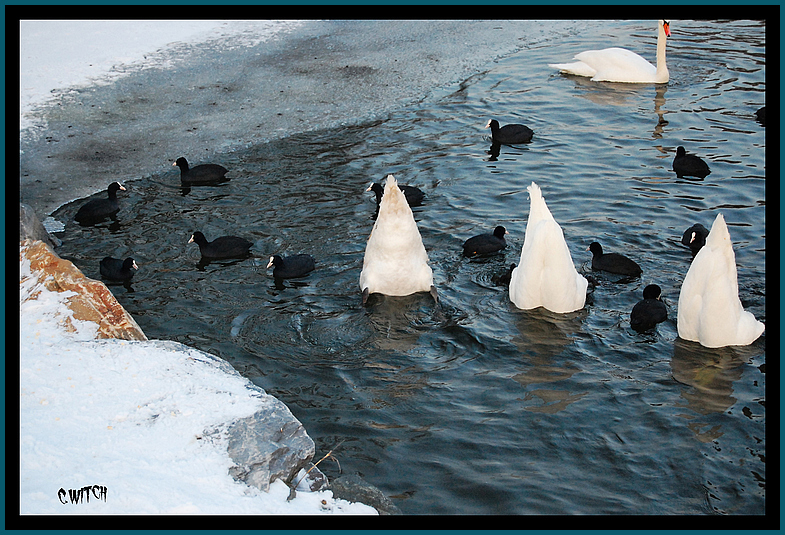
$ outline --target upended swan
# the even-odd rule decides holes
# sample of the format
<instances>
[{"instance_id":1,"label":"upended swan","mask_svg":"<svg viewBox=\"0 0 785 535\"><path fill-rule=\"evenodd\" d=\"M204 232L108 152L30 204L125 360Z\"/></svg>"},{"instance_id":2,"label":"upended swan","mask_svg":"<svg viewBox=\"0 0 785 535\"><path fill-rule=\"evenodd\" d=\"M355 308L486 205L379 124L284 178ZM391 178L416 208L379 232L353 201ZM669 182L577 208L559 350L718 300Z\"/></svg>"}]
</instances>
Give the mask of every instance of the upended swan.
<instances>
[{"instance_id":1,"label":"upended swan","mask_svg":"<svg viewBox=\"0 0 785 535\"><path fill-rule=\"evenodd\" d=\"M387 178L376 221L367 242L362 269L359 281L363 296L363 304L367 301L369 294L378 293L391 296L404 296L420 292L429 292L437 299L436 289L433 284L432 270L428 264L429 260L411 209L394 176L390 174Z\"/></svg>"},{"instance_id":2,"label":"upended swan","mask_svg":"<svg viewBox=\"0 0 785 535\"><path fill-rule=\"evenodd\" d=\"M575 268L561 228L548 209L538 185L533 182L527 189L530 195L530 212L519 264L512 272L509 288L510 300L520 309L532 309L541 306L555 313L566 313L581 309L585 303L588 281Z\"/></svg>"},{"instance_id":3,"label":"upended swan","mask_svg":"<svg viewBox=\"0 0 785 535\"><path fill-rule=\"evenodd\" d=\"M578 61L571 63L549 64L550 67L558 69L564 73L588 77L593 81L636 83L667 83L669 79L669 74L666 63L666 41L670 34L669 21L659 20L658 25L658 32L656 62L656 67L639 55L627 49L614 47L605 49L584 51L573 57Z\"/></svg>"},{"instance_id":4,"label":"upended swan","mask_svg":"<svg viewBox=\"0 0 785 535\"><path fill-rule=\"evenodd\" d=\"M718 214L704 245L698 252L692 262L681 287L678 304L677 327L679 336L683 339L697 342L706 347L713 348L735 345L748 345L755 341L763 332L765 328L763 323L756 320L752 313L744 310L738 295L738 285L735 258L727 226L722 214Z\"/></svg>"}]
</instances>

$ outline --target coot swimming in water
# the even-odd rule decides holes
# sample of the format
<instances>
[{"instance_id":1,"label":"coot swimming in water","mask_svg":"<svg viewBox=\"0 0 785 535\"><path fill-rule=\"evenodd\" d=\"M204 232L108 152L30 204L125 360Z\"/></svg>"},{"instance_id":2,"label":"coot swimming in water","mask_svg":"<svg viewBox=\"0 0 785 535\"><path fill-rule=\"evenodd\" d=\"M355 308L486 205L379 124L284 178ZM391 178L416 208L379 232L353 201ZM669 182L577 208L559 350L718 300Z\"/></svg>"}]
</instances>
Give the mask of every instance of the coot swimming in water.
<instances>
[{"instance_id":1,"label":"coot swimming in water","mask_svg":"<svg viewBox=\"0 0 785 535\"><path fill-rule=\"evenodd\" d=\"M129 282L133 277L138 267L133 258L129 257L124 260L117 259L110 257L106 257L101 260L99 264L101 276L108 280L120 282Z\"/></svg>"},{"instance_id":2,"label":"coot swimming in water","mask_svg":"<svg viewBox=\"0 0 785 535\"><path fill-rule=\"evenodd\" d=\"M211 163L198 165L189 169L189 165L185 157L180 157L174 162L173 166L179 167L181 172L181 183L188 186L195 185L208 185L215 184L230 180L224 175L229 171L221 165Z\"/></svg>"},{"instance_id":3,"label":"coot swimming in water","mask_svg":"<svg viewBox=\"0 0 785 535\"><path fill-rule=\"evenodd\" d=\"M279 255L273 255L268 263L267 268L274 266L273 275L276 278L283 279L303 277L315 269L315 262L313 257L308 254L299 254L283 257Z\"/></svg>"},{"instance_id":4,"label":"coot swimming in water","mask_svg":"<svg viewBox=\"0 0 785 535\"><path fill-rule=\"evenodd\" d=\"M592 242L588 249L593 254L592 263L592 268L596 270L601 270L616 274L632 276L639 276L642 272L641 267L635 262L622 254L616 253L604 253L601 245L597 242Z\"/></svg>"},{"instance_id":5,"label":"coot swimming in water","mask_svg":"<svg viewBox=\"0 0 785 535\"><path fill-rule=\"evenodd\" d=\"M696 254L704 245L709 232L703 225L698 223L685 230L681 240L682 244L689 247L694 255Z\"/></svg>"},{"instance_id":6,"label":"coot swimming in water","mask_svg":"<svg viewBox=\"0 0 785 535\"><path fill-rule=\"evenodd\" d=\"M687 154L683 146L677 147L677 153L673 161L672 167L679 179L685 176L692 176L700 178L704 178L711 173L708 165L700 158L691 154Z\"/></svg>"},{"instance_id":7,"label":"coot swimming in water","mask_svg":"<svg viewBox=\"0 0 785 535\"><path fill-rule=\"evenodd\" d=\"M481 234L470 238L463 244L463 252L464 256L470 257L498 252L507 246L505 235L508 233L504 226L497 226L492 233Z\"/></svg>"},{"instance_id":8,"label":"coot swimming in water","mask_svg":"<svg viewBox=\"0 0 785 535\"><path fill-rule=\"evenodd\" d=\"M243 238L234 236L225 236L219 237L210 242L206 238L201 232L197 231L193 233L188 243L196 242L200 249L201 255L206 258L220 259L227 258L234 258L247 256L253 243Z\"/></svg>"},{"instance_id":9,"label":"coot swimming in water","mask_svg":"<svg viewBox=\"0 0 785 535\"><path fill-rule=\"evenodd\" d=\"M403 193L409 206L417 206L421 204L425 195L423 191L416 187L407 185L398 185L398 187ZM376 196L376 204L380 205L383 194L383 188L380 183L372 183L365 191L373 191Z\"/></svg>"},{"instance_id":10,"label":"coot swimming in water","mask_svg":"<svg viewBox=\"0 0 785 535\"><path fill-rule=\"evenodd\" d=\"M665 305L661 300L661 288L655 284L650 284L645 287L643 291L643 300L639 301L632 309L630 317L630 323L632 328L639 331L647 330L655 326L656 324L667 320L667 309Z\"/></svg>"},{"instance_id":11,"label":"coot swimming in water","mask_svg":"<svg viewBox=\"0 0 785 535\"><path fill-rule=\"evenodd\" d=\"M75 215L74 219L81 224L92 224L114 215L118 212L120 208L117 196L117 191L127 189L118 182L112 182L107 189L108 198L94 199L89 201L80 208Z\"/></svg>"},{"instance_id":12,"label":"coot swimming in water","mask_svg":"<svg viewBox=\"0 0 785 535\"><path fill-rule=\"evenodd\" d=\"M527 126L520 124L510 124L500 127L498 120L492 119L486 124L485 128L491 128L492 138L493 142L501 144L516 144L530 142L533 136L533 131Z\"/></svg>"}]
</instances>

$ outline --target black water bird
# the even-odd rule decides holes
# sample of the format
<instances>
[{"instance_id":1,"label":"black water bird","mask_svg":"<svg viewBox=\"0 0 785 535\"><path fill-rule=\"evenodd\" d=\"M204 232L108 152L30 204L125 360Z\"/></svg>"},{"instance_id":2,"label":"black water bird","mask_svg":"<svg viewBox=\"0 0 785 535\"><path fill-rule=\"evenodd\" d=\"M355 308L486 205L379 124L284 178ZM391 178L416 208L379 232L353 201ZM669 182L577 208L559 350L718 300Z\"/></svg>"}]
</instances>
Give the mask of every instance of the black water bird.
<instances>
[{"instance_id":1,"label":"black water bird","mask_svg":"<svg viewBox=\"0 0 785 535\"><path fill-rule=\"evenodd\" d=\"M516 264L512 263L503 273L491 276L491 281L497 286L509 286L513 270L516 268Z\"/></svg>"},{"instance_id":2,"label":"black water bird","mask_svg":"<svg viewBox=\"0 0 785 535\"><path fill-rule=\"evenodd\" d=\"M123 282L130 282L134 275L138 267L133 258L130 257L123 260L110 257L105 257L99 262L100 273L102 277L110 281Z\"/></svg>"},{"instance_id":3,"label":"black water bird","mask_svg":"<svg viewBox=\"0 0 785 535\"><path fill-rule=\"evenodd\" d=\"M687 154L683 146L677 147L677 153L673 161L672 167L679 179L685 176L691 176L700 178L704 178L711 173L709 166L699 157L691 154Z\"/></svg>"},{"instance_id":4,"label":"black water bird","mask_svg":"<svg viewBox=\"0 0 785 535\"><path fill-rule=\"evenodd\" d=\"M766 108L765 106L759 109L755 112L756 120L763 126L767 125L766 124Z\"/></svg>"},{"instance_id":5,"label":"black water bird","mask_svg":"<svg viewBox=\"0 0 785 535\"><path fill-rule=\"evenodd\" d=\"M639 301L632 309L630 317L630 323L632 328L638 331L648 330L657 324L667 320L667 309L661 298L661 288L655 284L650 284L645 287L643 291L643 300Z\"/></svg>"},{"instance_id":6,"label":"black water bird","mask_svg":"<svg viewBox=\"0 0 785 535\"><path fill-rule=\"evenodd\" d=\"M682 244L689 247L694 255L704 246L704 245L709 232L702 224L697 223L684 231L681 241Z\"/></svg>"},{"instance_id":7,"label":"black water bird","mask_svg":"<svg viewBox=\"0 0 785 535\"><path fill-rule=\"evenodd\" d=\"M91 224L96 223L108 217L114 216L118 212L120 208L119 202L117 198L117 191L127 189L118 182L112 182L107 189L107 198L94 199L81 206L73 218L81 224Z\"/></svg>"},{"instance_id":8,"label":"black water bird","mask_svg":"<svg viewBox=\"0 0 785 535\"><path fill-rule=\"evenodd\" d=\"M593 254L592 263L592 268L596 270L600 270L616 274L631 276L639 276L642 272L641 267L635 262L622 254L616 253L604 253L601 245L597 242L592 242L588 249Z\"/></svg>"},{"instance_id":9,"label":"black water bird","mask_svg":"<svg viewBox=\"0 0 785 535\"><path fill-rule=\"evenodd\" d=\"M491 128L492 138L494 143L510 145L530 142L534 133L529 127L521 124L509 124L502 127L496 119L490 119L484 128Z\"/></svg>"},{"instance_id":10,"label":"black water bird","mask_svg":"<svg viewBox=\"0 0 785 535\"><path fill-rule=\"evenodd\" d=\"M211 185L227 181L230 179L225 176L228 170L221 165L209 163L197 165L191 169L185 157L179 157L172 165L180 168L181 176L181 184L185 186L206 185Z\"/></svg>"},{"instance_id":11,"label":"black water bird","mask_svg":"<svg viewBox=\"0 0 785 535\"><path fill-rule=\"evenodd\" d=\"M283 257L279 255L273 255L270 259L267 268L274 266L273 276L279 279L298 278L306 275L315 269L315 260L311 255L305 254L299 254Z\"/></svg>"},{"instance_id":12,"label":"black water bird","mask_svg":"<svg viewBox=\"0 0 785 535\"><path fill-rule=\"evenodd\" d=\"M492 233L481 234L470 238L463 243L463 252L464 256L471 257L489 254L497 252L503 249L507 246L505 235L508 233L504 226L497 226Z\"/></svg>"},{"instance_id":13,"label":"black water bird","mask_svg":"<svg viewBox=\"0 0 785 535\"><path fill-rule=\"evenodd\" d=\"M408 185L404 185L398 184L399 189L402 191L410 207L415 206L419 206L422 202L425 195L423 191L416 187ZM380 204L384 191L383 186L379 183L372 183L365 191L372 191L375 193L377 206Z\"/></svg>"},{"instance_id":14,"label":"black water bird","mask_svg":"<svg viewBox=\"0 0 785 535\"><path fill-rule=\"evenodd\" d=\"M219 237L212 241L208 241L202 232L195 231L187 243L195 242L199 247L202 257L214 259L235 258L243 257L247 256L253 243L243 238L235 236L225 236Z\"/></svg>"}]
</instances>

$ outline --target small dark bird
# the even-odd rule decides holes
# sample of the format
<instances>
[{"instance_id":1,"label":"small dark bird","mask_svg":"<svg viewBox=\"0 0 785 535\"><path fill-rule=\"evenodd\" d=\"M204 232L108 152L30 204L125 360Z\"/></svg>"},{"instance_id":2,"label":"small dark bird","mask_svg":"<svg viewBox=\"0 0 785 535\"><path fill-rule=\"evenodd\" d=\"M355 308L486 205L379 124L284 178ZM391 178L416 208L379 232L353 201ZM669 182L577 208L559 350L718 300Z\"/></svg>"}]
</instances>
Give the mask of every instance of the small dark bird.
<instances>
[{"instance_id":1,"label":"small dark bird","mask_svg":"<svg viewBox=\"0 0 785 535\"><path fill-rule=\"evenodd\" d=\"M639 302L633 307L630 317L630 323L632 328L638 331L642 331L647 330L655 326L656 324L667 320L667 309L665 305L661 300L661 289L657 284L652 284L645 287L643 291L643 300Z\"/></svg>"},{"instance_id":2,"label":"small dark bird","mask_svg":"<svg viewBox=\"0 0 785 535\"><path fill-rule=\"evenodd\" d=\"M684 231L681 241L682 244L689 247L694 255L704 246L707 237L710 231L701 224L696 224Z\"/></svg>"},{"instance_id":3,"label":"small dark bird","mask_svg":"<svg viewBox=\"0 0 785 535\"><path fill-rule=\"evenodd\" d=\"M755 114L756 115L756 119L762 126L766 126L766 107L764 106L757 110Z\"/></svg>"},{"instance_id":4,"label":"small dark bird","mask_svg":"<svg viewBox=\"0 0 785 535\"><path fill-rule=\"evenodd\" d=\"M230 180L224 175L229 171L221 165L209 163L198 165L190 169L187 161L184 157L180 157L174 162L173 166L179 167L181 172L181 183L186 186L203 185L211 185Z\"/></svg>"},{"instance_id":5,"label":"small dark bird","mask_svg":"<svg viewBox=\"0 0 785 535\"><path fill-rule=\"evenodd\" d=\"M422 202L425 195L423 191L416 187L407 185L398 184L399 189L403 192L409 206L419 206ZM373 191L376 196L376 202L378 206L381 202L384 190L383 186L379 183L372 183L365 191Z\"/></svg>"},{"instance_id":6,"label":"small dark bird","mask_svg":"<svg viewBox=\"0 0 785 535\"><path fill-rule=\"evenodd\" d=\"M604 253L601 245L597 242L592 242L588 249L593 254L592 263L592 268L596 270L600 270L616 274L631 276L638 276L642 273L642 269L637 263L623 255L616 253Z\"/></svg>"},{"instance_id":7,"label":"small dark bird","mask_svg":"<svg viewBox=\"0 0 785 535\"><path fill-rule=\"evenodd\" d=\"M509 266L509 268L502 273L497 275L492 275L491 281L497 286L509 286L513 270L516 268L516 264L514 263Z\"/></svg>"},{"instance_id":8,"label":"small dark bird","mask_svg":"<svg viewBox=\"0 0 785 535\"><path fill-rule=\"evenodd\" d=\"M463 245L463 252L464 256L471 257L493 253L504 249L507 245L505 237L508 233L504 226L497 226L492 233L483 234L472 237L465 241Z\"/></svg>"},{"instance_id":9,"label":"small dark bird","mask_svg":"<svg viewBox=\"0 0 785 535\"><path fill-rule=\"evenodd\" d=\"M510 124L500 127L499 123L496 119L492 119L486 124L485 128L491 128L492 138L493 142L496 143L509 145L513 144L526 143L531 141L534 132L527 126L520 124Z\"/></svg>"},{"instance_id":10,"label":"small dark bird","mask_svg":"<svg viewBox=\"0 0 785 535\"><path fill-rule=\"evenodd\" d=\"M80 208L75 215L74 219L81 224L93 224L116 214L120 208L117 196L117 190L127 190L118 182L112 182L107 189L108 198L94 199L89 201Z\"/></svg>"},{"instance_id":11,"label":"small dark bird","mask_svg":"<svg viewBox=\"0 0 785 535\"><path fill-rule=\"evenodd\" d=\"M313 256L306 254L291 255L293 256L282 257L278 255L273 255L268 263L267 268L274 266L273 276L279 279L298 278L306 275L315 269L315 262Z\"/></svg>"},{"instance_id":12,"label":"small dark bird","mask_svg":"<svg viewBox=\"0 0 785 535\"><path fill-rule=\"evenodd\" d=\"M709 166L700 158L691 154L687 154L683 146L677 147L677 153L673 161L672 168L676 173L678 178L685 176L691 176L703 178L710 174Z\"/></svg>"},{"instance_id":13,"label":"small dark bird","mask_svg":"<svg viewBox=\"0 0 785 535\"><path fill-rule=\"evenodd\" d=\"M253 243L243 238L234 236L226 236L218 237L210 243L201 232L197 231L193 233L188 243L196 242L200 249L201 255L206 258L217 259L245 257L249 254L249 250Z\"/></svg>"},{"instance_id":14,"label":"small dark bird","mask_svg":"<svg viewBox=\"0 0 785 535\"><path fill-rule=\"evenodd\" d=\"M110 257L104 257L99 264L101 276L108 280L120 282L130 282L134 275L138 267L133 258L127 258L124 260L117 259Z\"/></svg>"}]
</instances>

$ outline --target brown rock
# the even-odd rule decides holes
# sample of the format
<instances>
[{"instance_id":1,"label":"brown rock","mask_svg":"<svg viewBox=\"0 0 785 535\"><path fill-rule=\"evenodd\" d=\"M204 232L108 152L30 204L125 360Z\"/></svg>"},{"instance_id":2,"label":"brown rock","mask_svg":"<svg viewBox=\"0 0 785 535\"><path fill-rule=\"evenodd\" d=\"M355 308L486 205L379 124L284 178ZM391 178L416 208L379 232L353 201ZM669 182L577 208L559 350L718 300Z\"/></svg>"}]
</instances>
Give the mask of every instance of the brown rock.
<instances>
[{"instance_id":1,"label":"brown rock","mask_svg":"<svg viewBox=\"0 0 785 535\"><path fill-rule=\"evenodd\" d=\"M68 308L73 311L74 318L93 322L99 325L97 338L116 338L128 340L147 340L147 338L130 314L120 305L106 286L101 282L88 278L68 260L61 259L48 245L40 241L24 240L20 254L30 261L31 269L43 286L52 291L60 292L69 290L78 294L68 298ZM30 298L37 298L34 293Z\"/></svg>"}]
</instances>

